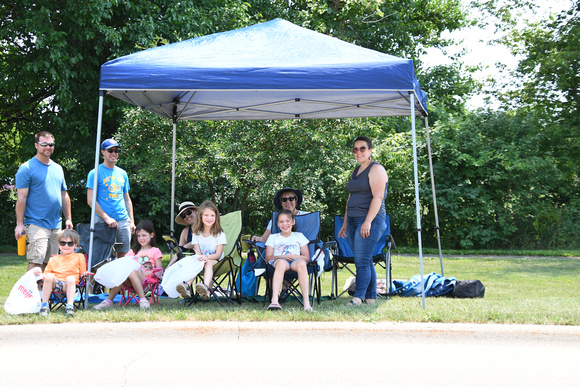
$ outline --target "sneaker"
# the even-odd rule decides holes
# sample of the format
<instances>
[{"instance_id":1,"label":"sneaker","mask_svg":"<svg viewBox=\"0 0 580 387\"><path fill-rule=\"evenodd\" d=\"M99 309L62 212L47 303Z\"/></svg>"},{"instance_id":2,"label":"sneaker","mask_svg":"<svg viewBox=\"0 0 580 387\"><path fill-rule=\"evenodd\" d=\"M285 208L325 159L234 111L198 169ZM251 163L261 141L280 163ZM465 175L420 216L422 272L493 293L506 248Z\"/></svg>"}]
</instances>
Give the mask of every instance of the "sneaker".
<instances>
[{"instance_id":1,"label":"sneaker","mask_svg":"<svg viewBox=\"0 0 580 387\"><path fill-rule=\"evenodd\" d=\"M99 310L111 307L113 304L112 300L106 299L99 304L95 306L94 307L95 310Z\"/></svg>"},{"instance_id":2,"label":"sneaker","mask_svg":"<svg viewBox=\"0 0 580 387\"><path fill-rule=\"evenodd\" d=\"M208 301L210 297L209 296L209 290L207 286L205 284L201 283L197 283L195 288L197 293L199 294L201 299L204 301Z\"/></svg>"},{"instance_id":3,"label":"sneaker","mask_svg":"<svg viewBox=\"0 0 580 387\"><path fill-rule=\"evenodd\" d=\"M65 314L66 316L73 317L75 315L74 308L75 307L66 307Z\"/></svg>"},{"instance_id":4,"label":"sneaker","mask_svg":"<svg viewBox=\"0 0 580 387\"><path fill-rule=\"evenodd\" d=\"M48 316L50 312L49 309L49 307L41 307L40 312L39 310L39 315L42 316Z\"/></svg>"},{"instance_id":5,"label":"sneaker","mask_svg":"<svg viewBox=\"0 0 580 387\"><path fill-rule=\"evenodd\" d=\"M176 291L185 299L191 298L192 297L191 292L191 288L189 284L185 282L181 283L176 286Z\"/></svg>"},{"instance_id":6,"label":"sneaker","mask_svg":"<svg viewBox=\"0 0 580 387\"><path fill-rule=\"evenodd\" d=\"M143 298L139 300L139 305L141 309L148 309L150 308L150 304L148 300L145 298Z\"/></svg>"}]
</instances>

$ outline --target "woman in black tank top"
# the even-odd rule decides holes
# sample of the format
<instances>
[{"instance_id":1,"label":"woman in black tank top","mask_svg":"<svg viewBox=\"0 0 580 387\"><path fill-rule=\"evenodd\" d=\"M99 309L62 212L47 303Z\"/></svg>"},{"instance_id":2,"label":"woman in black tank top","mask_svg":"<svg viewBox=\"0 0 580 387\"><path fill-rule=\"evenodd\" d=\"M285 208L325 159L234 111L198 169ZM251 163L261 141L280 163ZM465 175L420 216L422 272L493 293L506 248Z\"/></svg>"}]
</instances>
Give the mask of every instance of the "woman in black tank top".
<instances>
[{"instance_id":1,"label":"woman in black tank top","mask_svg":"<svg viewBox=\"0 0 580 387\"><path fill-rule=\"evenodd\" d=\"M343 225L338 235L342 238L347 238L354 254L354 260L356 268L356 286L353 298L347 305L360 305L363 301L367 303L374 303L377 297L376 288L376 273L372 259L372 253L376 244L386 227L386 215L384 201L387 194L388 176L383 166L372 160L372 143L369 137L356 137L352 150L356 159L359 164L353 172L347 186L349 196Z\"/></svg>"}]
</instances>

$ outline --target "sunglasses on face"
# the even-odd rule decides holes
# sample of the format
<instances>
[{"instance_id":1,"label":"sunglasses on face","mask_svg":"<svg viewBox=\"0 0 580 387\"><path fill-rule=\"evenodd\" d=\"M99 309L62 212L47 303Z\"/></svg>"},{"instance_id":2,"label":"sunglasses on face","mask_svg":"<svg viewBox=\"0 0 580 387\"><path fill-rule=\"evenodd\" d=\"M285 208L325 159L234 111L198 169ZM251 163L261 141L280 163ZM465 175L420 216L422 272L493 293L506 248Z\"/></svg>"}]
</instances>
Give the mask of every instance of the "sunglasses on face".
<instances>
[{"instance_id":1,"label":"sunglasses on face","mask_svg":"<svg viewBox=\"0 0 580 387\"><path fill-rule=\"evenodd\" d=\"M352 150L354 154L355 152L355 154L359 152L359 150L362 154L363 153L369 148L362 146L364 147L356 148L358 147L353 147Z\"/></svg>"},{"instance_id":2,"label":"sunglasses on face","mask_svg":"<svg viewBox=\"0 0 580 387\"><path fill-rule=\"evenodd\" d=\"M180 216L183 220L184 219L188 216L192 214L195 211L190 209L191 210L187 210L186 212L181 214Z\"/></svg>"},{"instance_id":3,"label":"sunglasses on face","mask_svg":"<svg viewBox=\"0 0 580 387\"><path fill-rule=\"evenodd\" d=\"M37 142L38 145L45 147L54 147L55 145L55 143L53 142Z\"/></svg>"},{"instance_id":4,"label":"sunglasses on face","mask_svg":"<svg viewBox=\"0 0 580 387\"><path fill-rule=\"evenodd\" d=\"M291 201L292 202L296 200L296 198L294 197L287 197L279 199L283 202Z\"/></svg>"},{"instance_id":5,"label":"sunglasses on face","mask_svg":"<svg viewBox=\"0 0 580 387\"><path fill-rule=\"evenodd\" d=\"M71 241L59 241L59 245L63 247L69 245L67 246L71 247L75 245L75 242Z\"/></svg>"},{"instance_id":6,"label":"sunglasses on face","mask_svg":"<svg viewBox=\"0 0 580 387\"><path fill-rule=\"evenodd\" d=\"M117 154L121 153L120 149L107 149L107 152L110 153L117 153Z\"/></svg>"}]
</instances>

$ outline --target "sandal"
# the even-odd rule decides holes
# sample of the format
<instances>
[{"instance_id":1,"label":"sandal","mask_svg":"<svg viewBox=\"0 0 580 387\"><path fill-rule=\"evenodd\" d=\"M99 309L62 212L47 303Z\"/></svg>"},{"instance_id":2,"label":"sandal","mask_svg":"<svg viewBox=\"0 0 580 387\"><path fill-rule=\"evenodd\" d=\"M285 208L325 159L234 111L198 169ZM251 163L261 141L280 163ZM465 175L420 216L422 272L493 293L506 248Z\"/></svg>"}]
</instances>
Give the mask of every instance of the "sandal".
<instances>
[{"instance_id":1,"label":"sandal","mask_svg":"<svg viewBox=\"0 0 580 387\"><path fill-rule=\"evenodd\" d=\"M275 303L271 303L268 308L268 310L281 310L282 308L279 304Z\"/></svg>"}]
</instances>

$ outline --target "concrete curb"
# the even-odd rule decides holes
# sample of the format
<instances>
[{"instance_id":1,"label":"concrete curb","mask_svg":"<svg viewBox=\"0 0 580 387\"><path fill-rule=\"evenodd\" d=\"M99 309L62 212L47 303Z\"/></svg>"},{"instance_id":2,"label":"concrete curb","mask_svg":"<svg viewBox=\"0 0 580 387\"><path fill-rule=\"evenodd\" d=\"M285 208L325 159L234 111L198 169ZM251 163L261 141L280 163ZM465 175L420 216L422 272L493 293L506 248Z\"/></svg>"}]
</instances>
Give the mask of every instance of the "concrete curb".
<instances>
[{"instance_id":1,"label":"concrete curb","mask_svg":"<svg viewBox=\"0 0 580 387\"><path fill-rule=\"evenodd\" d=\"M93 341L95 337L105 341L125 338L146 336L150 338L175 339L185 336L199 340L226 340L243 341L248 340L275 341L320 340L330 339L343 341L387 339L397 341L420 340L439 341L444 342L450 339L459 339L473 341L490 340L510 342L523 342L580 343L580 326L555 326L487 324L413 323L381 322L377 323L353 322L219 322L174 321L170 322L102 323L80 323L13 325L0 327L0 343L4 344L30 340L30 337L44 337L54 341L75 339L80 340L86 339Z\"/></svg>"}]
</instances>

